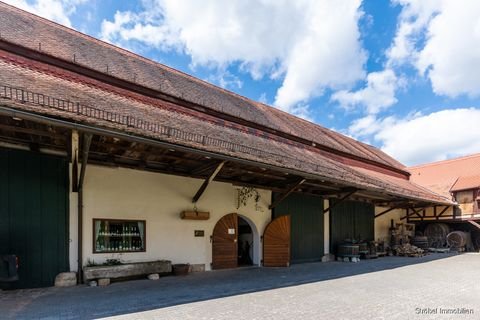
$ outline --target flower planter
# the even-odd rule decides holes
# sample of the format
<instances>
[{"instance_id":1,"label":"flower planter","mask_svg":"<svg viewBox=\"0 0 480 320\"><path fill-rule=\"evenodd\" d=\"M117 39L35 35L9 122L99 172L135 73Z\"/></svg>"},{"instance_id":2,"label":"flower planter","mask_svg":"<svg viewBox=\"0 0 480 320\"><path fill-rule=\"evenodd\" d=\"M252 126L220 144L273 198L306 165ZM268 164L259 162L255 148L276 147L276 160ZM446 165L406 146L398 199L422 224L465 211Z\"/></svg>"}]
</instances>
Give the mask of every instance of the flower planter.
<instances>
[{"instance_id":1,"label":"flower planter","mask_svg":"<svg viewBox=\"0 0 480 320\"><path fill-rule=\"evenodd\" d=\"M176 276L184 276L188 274L189 273L190 265L188 264L175 264L172 266L173 272L173 274Z\"/></svg>"}]
</instances>

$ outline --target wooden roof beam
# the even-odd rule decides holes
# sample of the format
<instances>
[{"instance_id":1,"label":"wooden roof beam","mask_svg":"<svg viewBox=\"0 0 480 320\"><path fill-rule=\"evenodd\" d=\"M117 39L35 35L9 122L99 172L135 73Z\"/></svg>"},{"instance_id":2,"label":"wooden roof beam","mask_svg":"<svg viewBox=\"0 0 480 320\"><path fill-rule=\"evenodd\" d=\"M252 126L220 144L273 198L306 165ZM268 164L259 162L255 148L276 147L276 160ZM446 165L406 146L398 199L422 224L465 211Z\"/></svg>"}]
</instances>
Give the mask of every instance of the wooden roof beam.
<instances>
[{"instance_id":1,"label":"wooden roof beam","mask_svg":"<svg viewBox=\"0 0 480 320\"><path fill-rule=\"evenodd\" d=\"M359 190L357 189L354 190L349 192L342 197L332 205L331 205L323 211L324 214L328 212L336 206L346 200Z\"/></svg>"},{"instance_id":2,"label":"wooden roof beam","mask_svg":"<svg viewBox=\"0 0 480 320\"><path fill-rule=\"evenodd\" d=\"M227 161L222 161L222 162L218 164L214 171L212 173L203 183L195 195L192 200L193 203L196 203L200 198L201 197L208 186L214 179L218 173L219 173L226 162Z\"/></svg>"},{"instance_id":3,"label":"wooden roof beam","mask_svg":"<svg viewBox=\"0 0 480 320\"><path fill-rule=\"evenodd\" d=\"M93 134L89 133L85 133L83 137L83 141L82 160L82 164L80 172L80 176L78 184L78 190L82 189L85 175L89 152Z\"/></svg>"},{"instance_id":4,"label":"wooden roof beam","mask_svg":"<svg viewBox=\"0 0 480 320\"><path fill-rule=\"evenodd\" d=\"M416 212L412 210L411 214L409 211L410 209L408 208L406 209L407 211L406 215L400 218L400 220L404 220L411 217L416 214Z\"/></svg>"},{"instance_id":5,"label":"wooden roof beam","mask_svg":"<svg viewBox=\"0 0 480 320\"><path fill-rule=\"evenodd\" d=\"M385 210L375 215L374 219L375 217L375 219L388 213L396 209L398 209L398 207L392 207L390 208Z\"/></svg>"},{"instance_id":6,"label":"wooden roof beam","mask_svg":"<svg viewBox=\"0 0 480 320\"><path fill-rule=\"evenodd\" d=\"M436 217L437 219L443 215L448 209L449 208L451 207L449 206L445 206L445 207Z\"/></svg>"},{"instance_id":7,"label":"wooden roof beam","mask_svg":"<svg viewBox=\"0 0 480 320\"><path fill-rule=\"evenodd\" d=\"M195 169L191 171L191 174L196 176L205 174L206 172L210 172L219 166L219 162L209 162L195 168Z\"/></svg>"},{"instance_id":8,"label":"wooden roof beam","mask_svg":"<svg viewBox=\"0 0 480 320\"><path fill-rule=\"evenodd\" d=\"M356 188L352 187L346 187L338 190L334 190L322 192L318 193L318 195L327 196L337 196L341 197L342 196L346 193L355 192L360 191Z\"/></svg>"},{"instance_id":9,"label":"wooden roof beam","mask_svg":"<svg viewBox=\"0 0 480 320\"><path fill-rule=\"evenodd\" d=\"M306 181L306 179L304 178L302 178L299 180L292 186L288 189L273 203L269 206L269 209L273 209L274 208L279 204L287 197L292 193Z\"/></svg>"},{"instance_id":10,"label":"wooden roof beam","mask_svg":"<svg viewBox=\"0 0 480 320\"><path fill-rule=\"evenodd\" d=\"M480 229L480 224L472 220L468 220L468 223L472 224L474 226L478 229Z\"/></svg>"}]
</instances>

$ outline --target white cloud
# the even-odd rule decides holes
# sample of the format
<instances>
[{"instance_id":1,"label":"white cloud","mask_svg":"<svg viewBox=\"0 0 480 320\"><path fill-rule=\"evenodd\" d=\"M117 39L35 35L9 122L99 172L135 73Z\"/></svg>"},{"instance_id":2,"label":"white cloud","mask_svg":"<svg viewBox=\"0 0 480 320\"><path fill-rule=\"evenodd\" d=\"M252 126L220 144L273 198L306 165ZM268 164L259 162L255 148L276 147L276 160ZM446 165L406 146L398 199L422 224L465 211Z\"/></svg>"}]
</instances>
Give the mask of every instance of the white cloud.
<instances>
[{"instance_id":1,"label":"white cloud","mask_svg":"<svg viewBox=\"0 0 480 320\"><path fill-rule=\"evenodd\" d=\"M33 13L43 17L47 19L52 20L68 27L72 27L72 25L69 17L75 12L77 5L86 2L86 0L37 0L33 1L19 0L1 0L4 2L22 9Z\"/></svg>"},{"instance_id":2,"label":"white cloud","mask_svg":"<svg viewBox=\"0 0 480 320\"><path fill-rule=\"evenodd\" d=\"M364 117L354 120L349 127L346 134L355 138L362 138L364 139L377 133L387 126L395 122L394 118L390 117L380 120L374 115L368 115Z\"/></svg>"},{"instance_id":3,"label":"white cloud","mask_svg":"<svg viewBox=\"0 0 480 320\"><path fill-rule=\"evenodd\" d=\"M400 13L396 34L392 42L392 46L386 52L388 60L387 65L391 67L392 66L411 61L416 59L417 49L417 43L422 40L425 30L433 16L440 10L441 0L424 0L420 1L416 0L392 0L392 3L402 6L402 10Z\"/></svg>"},{"instance_id":4,"label":"white cloud","mask_svg":"<svg viewBox=\"0 0 480 320\"><path fill-rule=\"evenodd\" d=\"M212 74L205 80L211 82L218 83L219 86L223 88L232 88L241 89L243 85L243 82L236 76L227 70L220 70L220 71L214 74Z\"/></svg>"},{"instance_id":5,"label":"white cloud","mask_svg":"<svg viewBox=\"0 0 480 320\"><path fill-rule=\"evenodd\" d=\"M394 3L402 5L402 11L400 15L396 36L391 47L387 52L389 66L400 65L408 62L419 70L420 74L425 75L430 79L433 90L436 94L451 97L466 95L473 97L480 97L480 48L478 44L480 40L480 0L463 0L459 1L437 0L418 1L414 0L393 0Z\"/></svg>"},{"instance_id":6,"label":"white cloud","mask_svg":"<svg viewBox=\"0 0 480 320\"><path fill-rule=\"evenodd\" d=\"M259 102L264 104L268 104L268 100L266 92L263 92L258 99Z\"/></svg>"},{"instance_id":7,"label":"white cloud","mask_svg":"<svg viewBox=\"0 0 480 320\"><path fill-rule=\"evenodd\" d=\"M362 49L359 40L358 20L361 16L358 7L361 2L316 1L306 17L308 24L301 38L292 44L292 50L285 61L286 67L286 75L283 83L277 93L275 104L286 110L301 101L305 101L314 96L322 94L325 88L337 89L343 86L350 86L365 76L363 66L367 56Z\"/></svg>"},{"instance_id":8,"label":"white cloud","mask_svg":"<svg viewBox=\"0 0 480 320\"><path fill-rule=\"evenodd\" d=\"M359 40L358 20L361 16L360 0L343 1L327 0L301 0L297 1L279 0L241 0L231 1L209 0L202 1L190 0L181 1L171 0L144 0L142 12L117 12L113 21L104 21L102 25L102 35L105 40L123 45L133 40L164 50L178 50L191 56L193 68L198 65L222 68L238 62L241 71L249 72L255 80L267 76L284 80L276 95L275 104L284 110L291 112L300 110L305 111L305 102L312 97L321 95L326 88L337 89L347 87L366 76L363 69L366 57Z\"/></svg>"},{"instance_id":9,"label":"white cloud","mask_svg":"<svg viewBox=\"0 0 480 320\"><path fill-rule=\"evenodd\" d=\"M427 115L416 114L408 116L404 119L389 118L379 119L371 116L355 121L349 129L349 133L356 137L373 137L376 142L380 144L381 149L406 165L411 165L430 162L473 153L480 152L480 140L475 137L480 137L480 108L463 108L461 109L452 109L435 112Z\"/></svg>"},{"instance_id":10,"label":"white cloud","mask_svg":"<svg viewBox=\"0 0 480 320\"><path fill-rule=\"evenodd\" d=\"M331 96L331 101L335 101L345 108L350 109L356 106L364 106L367 114L376 114L385 109L391 106L397 102L395 95L397 88L401 82L391 69L382 70L384 71L368 73L366 87L357 91L353 92L342 90L335 93Z\"/></svg>"},{"instance_id":11,"label":"white cloud","mask_svg":"<svg viewBox=\"0 0 480 320\"><path fill-rule=\"evenodd\" d=\"M431 21L428 28L428 39L424 48L420 51L416 67L423 73L427 73L431 81L435 93L453 97L463 94L474 96L480 96L480 41L480 0L466 0L464 1L447 1L443 4L441 13L435 16Z\"/></svg>"}]
</instances>

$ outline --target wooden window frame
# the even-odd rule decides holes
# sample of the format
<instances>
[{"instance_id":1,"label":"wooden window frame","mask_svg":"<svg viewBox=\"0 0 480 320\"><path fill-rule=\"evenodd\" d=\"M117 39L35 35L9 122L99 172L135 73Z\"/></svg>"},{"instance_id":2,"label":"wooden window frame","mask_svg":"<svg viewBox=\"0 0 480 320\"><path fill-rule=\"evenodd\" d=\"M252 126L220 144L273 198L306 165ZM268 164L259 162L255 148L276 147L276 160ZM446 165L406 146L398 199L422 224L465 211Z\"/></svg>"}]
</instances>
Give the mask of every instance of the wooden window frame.
<instances>
[{"instance_id":1,"label":"wooden window frame","mask_svg":"<svg viewBox=\"0 0 480 320\"><path fill-rule=\"evenodd\" d=\"M146 220L134 219L120 219L98 218L92 218L92 254L100 254L123 253L139 253L146 252L147 248L147 233ZM143 237L140 237L143 243L143 248L140 250L112 250L98 251L96 248L96 242L97 236L95 230L95 223L98 221L102 222L125 223L137 223L141 222L144 226Z\"/></svg>"}]
</instances>

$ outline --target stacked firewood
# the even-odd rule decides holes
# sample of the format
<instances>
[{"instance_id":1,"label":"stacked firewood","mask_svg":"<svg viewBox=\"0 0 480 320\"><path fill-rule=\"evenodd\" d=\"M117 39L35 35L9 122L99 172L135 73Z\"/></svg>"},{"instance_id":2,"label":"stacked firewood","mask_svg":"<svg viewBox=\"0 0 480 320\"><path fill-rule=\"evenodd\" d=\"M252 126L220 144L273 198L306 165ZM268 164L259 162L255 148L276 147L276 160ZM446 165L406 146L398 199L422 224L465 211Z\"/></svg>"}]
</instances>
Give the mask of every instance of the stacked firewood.
<instances>
[{"instance_id":1,"label":"stacked firewood","mask_svg":"<svg viewBox=\"0 0 480 320\"><path fill-rule=\"evenodd\" d=\"M413 245L407 243L407 244L398 245L393 248L394 251L397 256L420 257L426 255L424 250Z\"/></svg>"}]
</instances>

